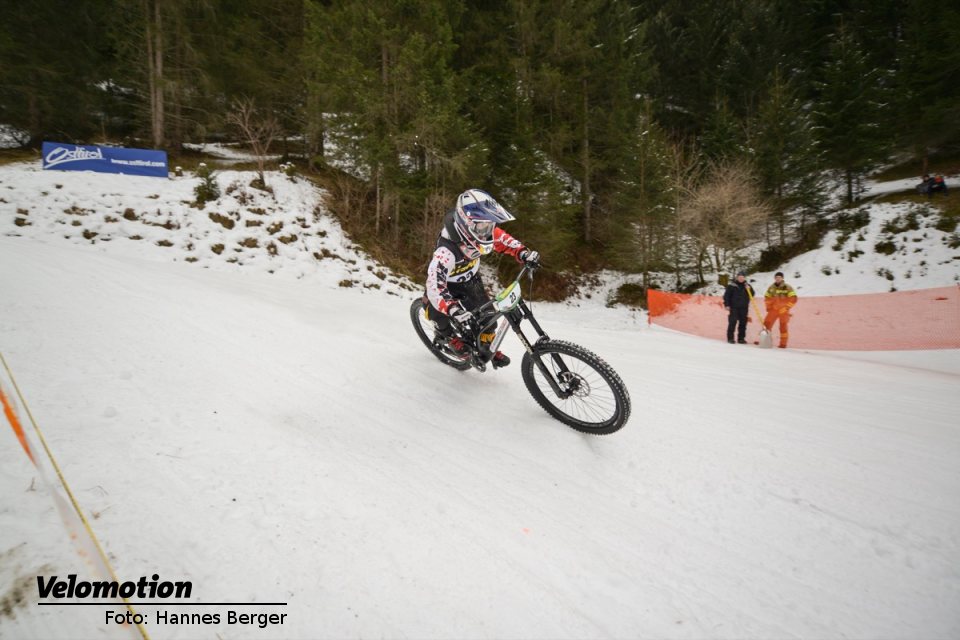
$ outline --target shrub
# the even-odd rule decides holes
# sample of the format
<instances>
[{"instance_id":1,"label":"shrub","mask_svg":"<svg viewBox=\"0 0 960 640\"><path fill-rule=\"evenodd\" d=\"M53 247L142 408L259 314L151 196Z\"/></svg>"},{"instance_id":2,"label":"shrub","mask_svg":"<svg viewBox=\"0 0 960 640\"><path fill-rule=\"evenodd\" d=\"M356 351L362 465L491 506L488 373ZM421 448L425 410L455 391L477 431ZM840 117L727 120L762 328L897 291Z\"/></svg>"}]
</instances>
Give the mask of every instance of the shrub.
<instances>
[{"instance_id":1,"label":"shrub","mask_svg":"<svg viewBox=\"0 0 960 640\"><path fill-rule=\"evenodd\" d=\"M887 255L891 255L897 251L897 246L893 241L889 240L885 240L879 242L874 245L875 252L880 254Z\"/></svg>"},{"instance_id":2,"label":"shrub","mask_svg":"<svg viewBox=\"0 0 960 640\"><path fill-rule=\"evenodd\" d=\"M220 197L220 188L216 181L214 172L204 163L200 163L196 172L201 181L194 189L194 193L196 198L196 206L203 207L206 202L213 201Z\"/></svg>"},{"instance_id":3,"label":"shrub","mask_svg":"<svg viewBox=\"0 0 960 640\"><path fill-rule=\"evenodd\" d=\"M627 282L619 287L611 298L609 302L611 306L615 304L622 304L627 306L645 308L647 307L647 290L639 283L631 283Z\"/></svg>"},{"instance_id":4,"label":"shrub","mask_svg":"<svg viewBox=\"0 0 960 640\"><path fill-rule=\"evenodd\" d=\"M296 178L299 172L297 166L292 162L287 162L279 165L280 170L292 181L296 181Z\"/></svg>"}]
</instances>

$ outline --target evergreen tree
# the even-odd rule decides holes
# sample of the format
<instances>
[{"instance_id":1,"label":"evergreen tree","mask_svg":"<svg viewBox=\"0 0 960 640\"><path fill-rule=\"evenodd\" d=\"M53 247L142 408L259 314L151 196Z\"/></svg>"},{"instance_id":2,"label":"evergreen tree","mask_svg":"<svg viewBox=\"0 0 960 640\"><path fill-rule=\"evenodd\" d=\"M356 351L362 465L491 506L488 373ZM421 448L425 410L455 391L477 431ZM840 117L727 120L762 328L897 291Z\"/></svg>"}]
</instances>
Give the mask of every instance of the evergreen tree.
<instances>
[{"instance_id":1,"label":"evergreen tree","mask_svg":"<svg viewBox=\"0 0 960 640\"><path fill-rule=\"evenodd\" d=\"M675 223L676 210L670 197L672 186L669 143L665 133L654 121L652 105L648 102L644 111L638 118L634 128L627 137L632 139L628 154L624 156L620 164L622 171L616 185L616 208L613 218L618 232L610 237L616 265L627 270L639 270L643 275L643 287L651 286L650 271L667 271L670 263L669 250L671 246L670 235Z\"/></svg>"},{"instance_id":2,"label":"evergreen tree","mask_svg":"<svg viewBox=\"0 0 960 640\"><path fill-rule=\"evenodd\" d=\"M913 0L906 3L907 7L900 49L900 64L897 74L897 84L901 96L897 129L901 132L900 139L912 148L921 160L921 172L926 173L928 154L948 142L960 143L960 35L960 8L949 4L938 5L934 10L926 3Z\"/></svg>"},{"instance_id":3,"label":"evergreen tree","mask_svg":"<svg viewBox=\"0 0 960 640\"><path fill-rule=\"evenodd\" d=\"M5 2L0 28L0 123L10 125L27 133L30 145L38 145L44 139L84 142L107 125L102 109L108 97L106 68L110 53L99 33L100 25L110 11L109 1L97 0L82 3L60 0L53 2Z\"/></svg>"},{"instance_id":4,"label":"evergreen tree","mask_svg":"<svg viewBox=\"0 0 960 640\"><path fill-rule=\"evenodd\" d=\"M835 34L830 47L830 57L822 69L816 113L816 117L826 164L838 171L846 188L846 199L849 204L854 201L860 181L867 172L885 158L890 145L890 137L883 127L885 105L890 102L888 74L872 64L857 38L848 29L841 27Z\"/></svg>"},{"instance_id":5,"label":"evergreen tree","mask_svg":"<svg viewBox=\"0 0 960 640\"><path fill-rule=\"evenodd\" d=\"M398 244L407 233L422 239L425 228L437 226L445 204L464 186L466 177L475 175L484 153L470 126L460 115L462 101L467 95L451 68L454 26L459 19L459 5L438 0L413 0L374 6L359 0L328 5L313 1L308 8L307 40L317 77L310 90L321 94L317 103L333 113L327 132L345 159L350 159L372 184L375 192L374 234L388 234Z\"/></svg>"},{"instance_id":6,"label":"evergreen tree","mask_svg":"<svg viewBox=\"0 0 960 640\"><path fill-rule=\"evenodd\" d=\"M820 179L821 155L812 118L790 82L776 69L768 85L766 95L751 126L751 145L753 161L761 192L771 202L773 216L778 225L778 241L782 247L786 241L787 215L791 210L801 215L801 227L805 216L820 209L823 205L825 196L823 185Z\"/></svg>"}]
</instances>

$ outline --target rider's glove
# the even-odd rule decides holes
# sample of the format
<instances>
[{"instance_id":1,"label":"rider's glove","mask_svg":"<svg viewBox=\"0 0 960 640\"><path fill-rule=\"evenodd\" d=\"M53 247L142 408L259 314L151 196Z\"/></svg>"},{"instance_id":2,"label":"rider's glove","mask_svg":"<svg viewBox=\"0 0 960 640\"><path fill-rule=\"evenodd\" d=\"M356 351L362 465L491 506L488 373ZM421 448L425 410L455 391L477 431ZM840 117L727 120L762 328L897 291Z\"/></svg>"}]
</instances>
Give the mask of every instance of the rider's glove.
<instances>
[{"instance_id":1,"label":"rider's glove","mask_svg":"<svg viewBox=\"0 0 960 640\"><path fill-rule=\"evenodd\" d=\"M453 304L448 309L448 315L460 325L467 325L471 322L473 315L471 312L465 309L459 304Z\"/></svg>"},{"instance_id":2,"label":"rider's glove","mask_svg":"<svg viewBox=\"0 0 960 640\"><path fill-rule=\"evenodd\" d=\"M540 266L540 255L538 251L524 249L519 255L520 260L529 266L535 268Z\"/></svg>"}]
</instances>

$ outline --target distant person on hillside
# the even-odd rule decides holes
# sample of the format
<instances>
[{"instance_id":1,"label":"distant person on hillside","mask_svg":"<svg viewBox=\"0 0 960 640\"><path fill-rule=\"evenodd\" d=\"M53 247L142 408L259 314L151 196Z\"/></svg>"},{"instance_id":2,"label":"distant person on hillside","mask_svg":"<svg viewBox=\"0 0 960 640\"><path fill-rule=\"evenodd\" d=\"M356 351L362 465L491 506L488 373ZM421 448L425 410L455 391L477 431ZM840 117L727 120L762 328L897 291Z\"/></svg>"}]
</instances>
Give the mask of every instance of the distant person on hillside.
<instances>
[{"instance_id":1,"label":"distant person on hillside","mask_svg":"<svg viewBox=\"0 0 960 640\"><path fill-rule=\"evenodd\" d=\"M938 174L933 177L928 174L924 174L921 184L917 185L917 189L920 193L925 194L930 198L936 193L940 192L947 196L948 191L946 183L942 174Z\"/></svg>"},{"instance_id":2,"label":"distant person on hillside","mask_svg":"<svg viewBox=\"0 0 960 640\"><path fill-rule=\"evenodd\" d=\"M474 320L472 312L489 300L479 273L480 258L494 251L512 256L519 262L534 266L539 265L539 253L529 249L522 243L501 229L498 225L516 218L484 191L473 189L461 193L454 208L446 214L427 273L426 291L430 304L428 316L436 325L438 334L445 336L449 347L458 354L470 353L470 347L456 333L451 318L460 326L470 326ZM491 359L494 368L508 366L510 359L498 350Z\"/></svg>"},{"instance_id":3,"label":"distant person on hillside","mask_svg":"<svg viewBox=\"0 0 960 640\"><path fill-rule=\"evenodd\" d=\"M797 302L797 296L793 287L784 282L783 272L776 272L774 282L767 290L765 294L766 316L764 320L764 325L767 331L771 331L775 322L779 320L779 348L786 348L788 341L788 324L791 316L790 312Z\"/></svg>"},{"instance_id":4,"label":"distant person on hillside","mask_svg":"<svg viewBox=\"0 0 960 640\"><path fill-rule=\"evenodd\" d=\"M930 194L941 192L946 196L948 191L946 183L944 178L941 174L937 174L932 180L930 186Z\"/></svg>"},{"instance_id":5,"label":"distant person on hillside","mask_svg":"<svg viewBox=\"0 0 960 640\"><path fill-rule=\"evenodd\" d=\"M727 340L730 344L734 344L734 333L736 329L737 340L738 344L746 344L746 326L748 318L750 299L756 293L751 285L746 282L746 275L744 271L738 271L734 281L727 286L724 295L724 306L728 311Z\"/></svg>"}]
</instances>

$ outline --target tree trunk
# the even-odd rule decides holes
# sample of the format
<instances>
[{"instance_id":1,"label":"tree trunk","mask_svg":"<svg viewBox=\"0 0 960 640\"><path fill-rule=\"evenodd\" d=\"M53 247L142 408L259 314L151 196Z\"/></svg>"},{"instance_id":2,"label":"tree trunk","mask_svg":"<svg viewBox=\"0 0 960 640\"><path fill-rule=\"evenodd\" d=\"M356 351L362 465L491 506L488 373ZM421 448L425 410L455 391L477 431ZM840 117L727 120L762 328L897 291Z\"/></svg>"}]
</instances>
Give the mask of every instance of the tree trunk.
<instances>
[{"instance_id":1,"label":"tree trunk","mask_svg":"<svg viewBox=\"0 0 960 640\"><path fill-rule=\"evenodd\" d=\"M379 237L380 230L381 208L382 204L381 193L381 183L382 165L378 165L375 181L376 200L375 209L375 234Z\"/></svg>"},{"instance_id":2,"label":"tree trunk","mask_svg":"<svg viewBox=\"0 0 960 640\"><path fill-rule=\"evenodd\" d=\"M163 88L164 81L163 58L163 32L161 6L162 0L143 0L146 25L146 43L148 62L148 80L151 108L151 127L153 144L155 148L163 148L165 142L164 135L164 103Z\"/></svg>"},{"instance_id":3,"label":"tree trunk","mask_svg":"<svg viewBox=\"0 0 960 640\"><path fill-rule=\"evenodd\" d=\"M583 169L583 177L581 183L581 193L584 222L584 241L589 244L592 240L591 215L592 202L590 180L591 172L589 142L588 113L587 79L583 77L582 84L582 154L581 161Z\"/></svg>"},{"instance_id":4,"label":"tree trunk","mask_svg":"<svg viewBox=\"0 0 960 640\"><path fill-rule=\"evenodd\" d=\"M785 247L785 212L782 207L782 205L778 205L777 212L778 223L779 233L779 237L780 247Z\"/></svg>"}]
</instances>

